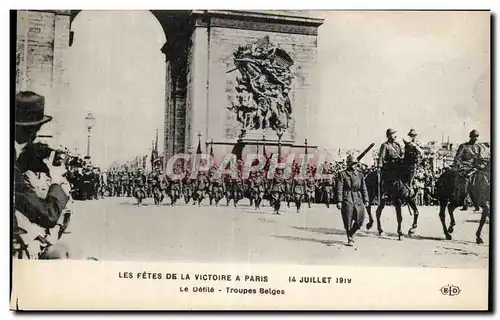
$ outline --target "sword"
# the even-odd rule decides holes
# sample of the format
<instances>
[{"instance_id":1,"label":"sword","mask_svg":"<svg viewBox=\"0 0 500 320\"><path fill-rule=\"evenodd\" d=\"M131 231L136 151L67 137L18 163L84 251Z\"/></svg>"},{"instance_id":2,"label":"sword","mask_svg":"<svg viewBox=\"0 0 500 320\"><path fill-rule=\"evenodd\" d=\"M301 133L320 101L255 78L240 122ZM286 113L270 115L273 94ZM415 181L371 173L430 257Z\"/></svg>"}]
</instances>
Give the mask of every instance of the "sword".
<instances>
[{"instance_id":1,"label":"sword","mask_svg":"<svg viewBox=\"0 0 500 320\"><path fill-rule=\"evenodd\" d=\"M359 161L374 147L375 143L372 143L359 155L358 156L356 159L358 161Z\"/></svg>"},{"instance_id":2,"label":"sword","mask_svg":"<svg viewBox=\"0 0 500 320\"><path fill-rule=\"evenodd\" d=\"M380 192L381 190L380 181L381 183L380 174L380 170L377 170L377 187L378 201L378 205L380 205L381 196Z\"/></svg>"}]
</instances>

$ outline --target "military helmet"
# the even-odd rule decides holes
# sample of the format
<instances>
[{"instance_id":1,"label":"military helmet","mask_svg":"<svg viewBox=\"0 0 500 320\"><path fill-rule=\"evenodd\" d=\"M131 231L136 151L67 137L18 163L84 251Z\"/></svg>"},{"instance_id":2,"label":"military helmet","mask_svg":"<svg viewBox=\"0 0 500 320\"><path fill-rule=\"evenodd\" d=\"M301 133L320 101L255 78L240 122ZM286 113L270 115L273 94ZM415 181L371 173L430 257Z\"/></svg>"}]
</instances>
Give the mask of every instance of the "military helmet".
<instances>
[{"instance_id":1,"label":"military helmet","mask_svg":"<svg viewBox=\"0 0 500 320\"><path fill-rule=\"evenodd\" d=\"M386 136L390 136L388 135L393 134L397 132L397 131L391 128L390 128L386 130Z\"/></svg>"},{"instance_id":2,"label":"military helmet","mask_svg":"<svg viewBox=\"0 0 500 320\"><path fill-rule=\"evenodd\" d=\"M352 164L358 163L357 162L354 156L352 155L348 155L346 161L347 165Z\"/></svg>"},{"instance_id":3,"label":"military helmet","mask_svg":"<svg viewBox=\"0 0 500 320\"><path fill-rule=\"evenodd\" d=\"M415 129L411 129L408 134L408 136L413 137L417 136L418 135Z\"/></svg>"},{"instance_id":4,"label":"military helmet","mask_svg":"<svg viewBox=\"0 0 500 320\"><path fill-rule=\"evenodd\" d=\"M469 136L469 137L473 138L472 137L478 138L476 137L479 137L479 133L478 131L474 129L475 130L470 131Z\"/></svg>"}]
</instances>

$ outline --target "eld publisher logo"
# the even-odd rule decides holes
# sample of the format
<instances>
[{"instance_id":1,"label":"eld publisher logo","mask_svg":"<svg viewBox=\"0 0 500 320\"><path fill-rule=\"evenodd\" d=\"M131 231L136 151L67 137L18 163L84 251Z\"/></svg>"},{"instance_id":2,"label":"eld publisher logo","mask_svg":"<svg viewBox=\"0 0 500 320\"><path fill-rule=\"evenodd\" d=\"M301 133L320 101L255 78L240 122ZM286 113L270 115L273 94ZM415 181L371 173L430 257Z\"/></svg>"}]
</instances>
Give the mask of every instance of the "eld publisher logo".
<instances>
[{"instance_id":1,"label":"eld publisher logo","mask_svg":"<svg viewBox=\"0 0 500 320\"><path fill-rule=\"evenodd\" d=\"M444 295L453 296L457 296L461 291L459 287L458 286L450 285L446 285L448 286L443 286L440 290L440 292Z\"/></svg>"}]
</instances>

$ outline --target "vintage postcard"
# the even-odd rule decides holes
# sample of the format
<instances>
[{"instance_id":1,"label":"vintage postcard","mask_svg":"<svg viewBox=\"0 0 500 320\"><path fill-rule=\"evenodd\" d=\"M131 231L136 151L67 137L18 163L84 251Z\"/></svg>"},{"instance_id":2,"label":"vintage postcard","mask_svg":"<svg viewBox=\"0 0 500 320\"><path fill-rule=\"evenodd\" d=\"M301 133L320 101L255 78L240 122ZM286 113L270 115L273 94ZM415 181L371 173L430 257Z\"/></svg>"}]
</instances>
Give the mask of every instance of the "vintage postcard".
<instances>
[{"instance_id":1,"label":"vintage postcard","mask_svg":"<svg viewBox=\"0 0 500 320\"><path fill-rule=\"evenodd\" d=\"M491 11L393 11L93 10L19 10L11 12L16 67L11 112L15 113L12 147L13 194L11 244L12 267L11 310L486 310L490 308L489 275L490 257Z\"/></svg>"}]
</instances>

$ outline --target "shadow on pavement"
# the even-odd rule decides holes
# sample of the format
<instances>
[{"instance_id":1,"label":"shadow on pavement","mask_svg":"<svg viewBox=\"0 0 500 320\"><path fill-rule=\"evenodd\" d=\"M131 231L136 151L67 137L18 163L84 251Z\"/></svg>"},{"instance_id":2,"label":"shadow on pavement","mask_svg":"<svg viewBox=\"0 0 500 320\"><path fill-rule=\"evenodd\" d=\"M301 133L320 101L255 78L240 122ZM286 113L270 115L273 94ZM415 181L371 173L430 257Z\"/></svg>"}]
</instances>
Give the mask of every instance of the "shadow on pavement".
<instances>
[{"instance_id":1,"label":"shadow on pavement","mask_svg":"<svg viewBox=\"0 0 500 320\"><path fill-rule=\"evenodd\" d=\"M464 221L470 223L475 223L479 224L480 220L480 218L476 219L469 219ZM485 224L489 224L489 219L486 219Z\"/></svg>"},{"instance_id":2,"label":"shadow on pavement","mask_svg":"<svg viewBox=\"0 0 500 320\"><path fill-rule=\"evenodd\" d=\"M341 229L331 228L314 228L300 227L290 226L294 229L300 230L303 231L312 232L331 235L329 234L338 235L345 235L345 230ZM395 240L391 237L397 238L397 234L395 233L391 233L385 232L385 236L379 236L377 231L372 231L360 230L361 232L356 233L356 237L372 237L382 239L391 240Z\"/></svg>"},{"instance_id":3,"label":"shadow on pavement","mask_svg":"<svg viewBox=\"0 0 500 320\"><path fill-rule=\"evenodd\" d=\"M472 245L470 244L475 245L476 243L472 241L454 240L446 240L443 235L443 237L438 237L424 236L416 235L412 238L418 240L426 240L443 242L447 242L451 244L453 243L457 244Z\"/></svg>"},{"instance_id":4,"label":"shadow on pavement","mask_svg":"<svg viewBox=\"0 0 500 320\"><path fill-rule=\"evenodd\" d=\"M323 244L329 246L338 245L340 245L345 246L345 242L344 241L334 240L321 240L312 238L308 238L292 236L279 236L273 235L272 237L280 239L282 239L294 241L304 241L318 243Z\"/></svg>"}]
</instances>

